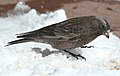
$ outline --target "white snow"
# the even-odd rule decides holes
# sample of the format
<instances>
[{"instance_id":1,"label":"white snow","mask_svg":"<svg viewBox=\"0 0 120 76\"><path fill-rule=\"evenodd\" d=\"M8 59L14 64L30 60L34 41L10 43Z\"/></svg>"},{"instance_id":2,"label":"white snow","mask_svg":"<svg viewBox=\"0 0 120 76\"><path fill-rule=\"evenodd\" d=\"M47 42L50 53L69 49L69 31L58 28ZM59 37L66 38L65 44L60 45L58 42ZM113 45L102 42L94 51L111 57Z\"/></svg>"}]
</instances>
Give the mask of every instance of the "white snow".
<instances>
[{"instance_id":1,"label":"white snow","mask_svg":"<svg viewBox=\"0 0 120 76\"><path fill-rule=\"evenodd\" d=\"M15 38L15 34L23 33L47 26L54 23L60 22L67 19L65 13L65 11L61 9L54 12L52 12L45 14L37 14L36 10L35 9L31 9L28 13L17 16L12 16L4 18L0 17L0 36L1 34L0 41L0 76L120 76L120 39L113 34L111 32L110 37L110 39L108 39L104 36L100 36L90 43L86 45L93 45L96 47L92 48L85 48L83 49L79 48L75 49L80 53L87 59L86 61L82 60L81 59L77 60L71 57L69 58L68 59L65 53L64 55L60 53L56 54L52 54L48 56L44 57L39 53L37 53L31 50L31 48L38 47L43 49L41 50L48 48L51 50L55 50L49 44L37 43L30 42L28 43L18 44L6 47L5 46L9 41L17 39Z\"/></svg>"}]
</instances>

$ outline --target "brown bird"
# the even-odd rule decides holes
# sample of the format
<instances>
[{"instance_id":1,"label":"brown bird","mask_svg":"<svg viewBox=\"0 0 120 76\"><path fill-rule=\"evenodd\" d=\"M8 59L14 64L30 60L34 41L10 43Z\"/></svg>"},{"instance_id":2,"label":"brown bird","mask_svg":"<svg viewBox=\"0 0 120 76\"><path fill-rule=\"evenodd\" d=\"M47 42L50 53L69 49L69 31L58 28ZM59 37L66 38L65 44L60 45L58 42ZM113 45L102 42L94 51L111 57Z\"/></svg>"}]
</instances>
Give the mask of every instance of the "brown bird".
<instances>
[{"instance_id":1,"label":"brown bird","mask_svg":"<svg viewBox=\"0 0 120 76\"><path fill-rule=\"evenodd\" d=\"M94 16L84 16L82 17L78 17L69 19L59 23L53 24L49 26L41 28L37 30L24 33L18 34L17 38L21 38L21 39L9 42L7 46L9 45L21 43L28 42L34 42L47 43L51 45L53 46L51 47L67 52L73 56L78 59L78 57L80 57L84 59L86 59L86 58L79 54L77 55L70 52L69 53L69 49L73 49L78 47L85 48L83 47L87 47L89 48L93 46L84 46L84 45L89 43L99 36L101 35L105 35L108 39L109 38L110 26L106 19L102 18L104 17Z\"/></svg>"}]
</instances>

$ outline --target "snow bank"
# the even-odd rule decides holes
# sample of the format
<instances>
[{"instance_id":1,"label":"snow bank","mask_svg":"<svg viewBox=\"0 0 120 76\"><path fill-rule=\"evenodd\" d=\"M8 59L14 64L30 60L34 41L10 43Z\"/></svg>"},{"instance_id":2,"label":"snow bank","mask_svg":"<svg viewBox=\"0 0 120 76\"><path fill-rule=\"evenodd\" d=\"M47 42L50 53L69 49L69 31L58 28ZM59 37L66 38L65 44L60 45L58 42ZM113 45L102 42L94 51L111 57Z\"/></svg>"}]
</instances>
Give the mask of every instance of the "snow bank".
<instances>
[{"instance_id":1,"label":"snow bank","mask_svg":"<svg viewBox=\"0 0 120 76\"><path fill-rule=\"evenodd\" d=\"M51 24L56 23L61 21L66 20L66 16L64 10L61 9L54 12L52 12L45 14L38 14L35 9L31 9L29 12L18 16L12 16L4 18L0 17L0 36L1 34L0 41L0 76L46 76L120 76L120 39L111 33L110 35L110 39L105 38L107 37L101 36L100 36L90 43L86 45L92 45L96 47L92 48L88 48L84 49L79 48L75 49L84 56L86 57L87 61L82 60L80 59L78 60L74 59L71 57L68 59L66 58L67 56L60 53L58 54L52 54L48 56L44 57L39 53L34 52L31 48L38 47L40 47L42 50L48 48L51 50L53 50L53 48L48 44L38 43L28 42L30 43L19 44L7 47L3 47L7 44L7 42L15 39L15 34L26 32L40 28L47 26Z\"/></svg>"}]
</instances>

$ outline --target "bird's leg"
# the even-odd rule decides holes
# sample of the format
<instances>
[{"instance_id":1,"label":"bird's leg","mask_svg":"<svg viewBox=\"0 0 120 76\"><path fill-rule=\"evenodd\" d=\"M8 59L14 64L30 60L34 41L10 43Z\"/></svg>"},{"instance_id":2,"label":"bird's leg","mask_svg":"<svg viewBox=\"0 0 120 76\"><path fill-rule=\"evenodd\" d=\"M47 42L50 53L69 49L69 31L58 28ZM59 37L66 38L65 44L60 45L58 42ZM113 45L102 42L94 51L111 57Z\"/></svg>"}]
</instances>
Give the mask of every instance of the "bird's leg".
<instances>
[{"instance_id":1,"label":"bird's leg","mask_svg":"<svg viewBox=\"0 0 120 76\"><path fill-rule=\"evenodd\" d=\"M81 48L94 48L94 46L81 46Z\"/></svg>"},{"instance_id":2,"label":"bird's leg","mask_svg":"<svg viewBox=\"0 0 120 76\"><path fill-rule=\"evenodd\" d=\"M77 59L78 59L77 55L74 54L66 50L62 50L68 53Z\"/></svg>"},{"instance_id":3,"label":"bird's leg","mask_svg":"<svg viewBox=\"0 0 120 76\"><path fill-rule=\"evenodd\" d=\"M68 53L77 59L79 58L77 57L80 57L85 60L87 59L79 54L77 55L68 51L64 49L63 51L67 52Z\"/></svg>"}]
</instances>

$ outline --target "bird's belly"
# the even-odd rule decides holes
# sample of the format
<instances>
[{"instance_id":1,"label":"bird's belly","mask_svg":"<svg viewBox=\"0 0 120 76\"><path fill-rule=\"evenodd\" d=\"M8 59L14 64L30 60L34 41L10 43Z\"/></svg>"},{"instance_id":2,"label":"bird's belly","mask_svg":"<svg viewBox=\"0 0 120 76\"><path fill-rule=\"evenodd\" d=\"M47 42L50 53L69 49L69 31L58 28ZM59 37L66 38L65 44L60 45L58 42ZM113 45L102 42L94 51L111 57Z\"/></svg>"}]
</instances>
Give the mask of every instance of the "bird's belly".
<instances>
[{"instance_id":1,"label":"bird's belly","mask_svg":"<svg viewBox=\"0 0 120 76\"><path fill-rule=\"evenodd\" d=\"M55 42L50 42L50 44L51 44L53 48L60 49L66 49L73 48L75 46L71 43L73 42L67 41L62 42L64 41L53 41Z\"/></svg>"},{"instance_id":2,"label":"bird's belly","mask_svg":"<svg viewBox=\"0 0 120 76\"><path fill-rule=\"evenodd\" d=\"M94 38L90 39L92 38L83 38L81 39L69 41L53 41L49 43L49 44L53 45L51 46L57 49L71 49L83 46L83 45L87 44L93 40L94 40Z\"/></svg>"},{"instance_id":3,"label":"bird's belly","mask_svg":"<svg viewBox=\"0 0 120 76\"><path fill-rule=\"evenodd\" d=\"M51 44L53 48L60 49L69 49L76 48L82 46L82 43L81 43L74 41L56 41L49 43ZM78 45L78 43L79 43L79 44Z\"/></svg>"}]
</instances>

